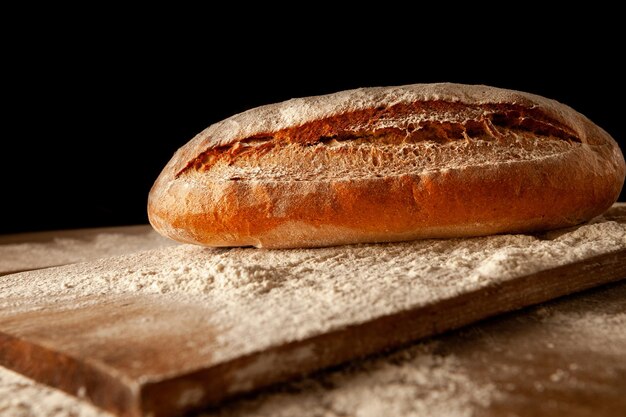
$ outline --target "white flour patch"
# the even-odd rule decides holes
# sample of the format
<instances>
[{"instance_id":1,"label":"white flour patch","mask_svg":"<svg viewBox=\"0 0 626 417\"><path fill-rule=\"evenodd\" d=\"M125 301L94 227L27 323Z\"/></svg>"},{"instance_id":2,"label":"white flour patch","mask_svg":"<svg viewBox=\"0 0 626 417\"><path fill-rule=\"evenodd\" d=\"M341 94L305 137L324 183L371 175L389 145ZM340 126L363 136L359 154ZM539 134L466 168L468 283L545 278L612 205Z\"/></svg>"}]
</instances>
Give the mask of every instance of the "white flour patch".
<instances>
[{"instance_id":1,"label":"white flour patch","mask_svg":"<svg viewBox=\"0 0 626 417\"><path fill-rule=\"evenodd\" d=\"M156 248L175 245L176 243L159 235L149 227L139 226L125 229L132 230L131 234L110 230L87 229L83 231L78 230L66 232L59 232L66 237L54 237L52 231L49 239L25 243L3 243L0 239L0 274L11 272L42 268L51 266L75 263L101 258L121 255ZM28 239L28 235L24 235L24 239Z\"/></svg>"},{"instance_id":2,"label":"white flour patch","mask_svg":"<svg viewBox=\"0 0 626 417\"><path fill-rule=\"evenodd\" d=\"M286 388L234 403L213 412L203 414L202 417L252 417L271 416L276 417L299 416L307 417L320 416L334 417L345 416L374 417L386 415L408 417L430 415L443 415L451 417L469 417L476 408L487 406L500 394L492 383L478 383L470 379L460 360L452 355L443 356L433 353L437 343L427 341L387 356L366 361L355 368L347 367L290 385Z\"/></svg>"}]
</instances>

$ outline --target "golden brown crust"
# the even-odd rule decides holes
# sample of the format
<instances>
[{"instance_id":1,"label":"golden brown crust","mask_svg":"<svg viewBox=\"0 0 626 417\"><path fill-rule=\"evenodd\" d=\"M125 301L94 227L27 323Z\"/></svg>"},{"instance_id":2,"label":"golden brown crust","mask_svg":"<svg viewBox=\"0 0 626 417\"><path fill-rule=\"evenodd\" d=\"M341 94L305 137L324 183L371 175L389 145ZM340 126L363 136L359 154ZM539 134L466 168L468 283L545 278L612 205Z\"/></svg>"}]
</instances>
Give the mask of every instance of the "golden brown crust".
<instances>
[{"instance_id":1,"label":"golden brown crust","mask_svg":"<svg viewBox=\"0 0 626 417\"><path fill-rule=\"evenodd\" d=\"M567 106L537 96L482 86L435 84L353 90L333 95L300 99L250 110L208 128L177 152L156 182L149 197L149 219L157 231L176 240L215 246L301 247L377 241L393 241L429 237L451 237L542 230L573 225L592 218L607 209L617 198L624 180L624 159L615 142L606 132Z\"/></svg>"}]
</instances>

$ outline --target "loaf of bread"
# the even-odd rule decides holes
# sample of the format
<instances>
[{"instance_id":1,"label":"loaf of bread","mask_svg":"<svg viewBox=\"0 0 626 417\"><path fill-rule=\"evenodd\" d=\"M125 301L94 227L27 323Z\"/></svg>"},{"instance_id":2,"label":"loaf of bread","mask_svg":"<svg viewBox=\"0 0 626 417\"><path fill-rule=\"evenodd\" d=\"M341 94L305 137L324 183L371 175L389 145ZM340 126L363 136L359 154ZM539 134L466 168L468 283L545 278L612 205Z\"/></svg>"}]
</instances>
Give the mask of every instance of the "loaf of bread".
<instances>
[{"instance_id":1,"label":"loaf of bread","mask_svg":"<svg viewBox=\"0 0 626 417\"><path fill-rule=\"evenodd\" d=\"M250 246L273 248L310 247L356 243L473 236L500 233L533 232L575 225L602 213L615 202L623 185L625 173L624 156L609 134L570 107L536 95L485 86L442 83L359 89L321 96L301 98L255 108L212 125L178 150L156 181L149 195L148 211L151 224L159 233L179 241L211 246Z\"/></svg>"}]
</instances>

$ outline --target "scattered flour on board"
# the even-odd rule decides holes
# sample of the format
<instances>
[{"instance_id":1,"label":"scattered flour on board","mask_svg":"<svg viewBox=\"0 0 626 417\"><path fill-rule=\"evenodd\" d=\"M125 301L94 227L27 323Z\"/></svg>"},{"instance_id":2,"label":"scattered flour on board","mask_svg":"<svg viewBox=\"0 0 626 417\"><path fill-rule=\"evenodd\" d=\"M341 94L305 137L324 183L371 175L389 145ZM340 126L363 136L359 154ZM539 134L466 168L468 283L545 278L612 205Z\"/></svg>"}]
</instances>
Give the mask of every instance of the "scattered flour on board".
<instances>
[{"instance_id":1,"label":"scattered flour on board","mask_svg":"<svg viewBox=\"0 0 626 417\"><path fill-rule=\"evenodd\" d=\"M216 360L225 360L273 345L301 339L352 323L358 323L401 310L413 308L520 276L626 247L626 225L613 221L599 221L566 231L552 232L539 237L527 235L502 235L468 239L428 240L401 243L359 245L313 249L273 250L243 248L213 249L189 245L181 245L49 269L9 275L0 280L0 308L9 307L27 310L37 308L37 300L47 303L80 299L101 294L164 294L170 297L189 297L196 303L205 303L216 312L206 319L218 329L229 329L218 333Z\"/></svg>"},{"instance_id":2,"label":"scattered flour on board","mask_svg":"<svg viewBox=\"0 0 626 417\"><path fill-rule=\"evenodd\" d=\"M622 304L617 303L608 307L616 307L609 311L603 311L607 306L603 304L599 305L590 295L585 300L592 304L586 308L581 304L574 310L566 310L560 307L559 303L555 303L551 307L543 306L536 309L535 313L540 320L543 328L556 336L554 339L567 346L581 346L589 353L599 353L606 356L615 355L626 358L626 316L626 298L622 298ZM606 335L611 335L612 343L606 343ZM626 287L621 292L626 297Z\"/></svg>"},{"instance_id":3,"label":"scattered flour on board","mask_svg":"<svg viewBox=\"0 0 626 417\"><path fill-rule=\"evenodd\" d=\"M24 243L0 243L0 274L15 271L34 269L86 261L106 257L116 256L149 249L175 245L174 242L159 235L149 227L128 227L133 233L124 233L112 231L99 231L95 229L86 229L83 233L79 230L70 231L66 237L51 237L47 240Z\"/></svg>"},{"instance_id":4,"label":"scattered flour on board","mask_svg":"<svg viewBox=\"0 0 626 417\"><path fill-rule=\"evenodd\" d=\"M215 308L216 314L206 319L229 330L217 354L224 360L281 341L299 339L350 323L362 321L400 309L412 307L516 277L626 247L626 224L600 219L593 223L563 231L550 232L540 236L506 235L467 239L435 240L303 250L211 249L181 245L45 270L9 275L0 278L0 308L36 309L38 303L74 300L100 294L158 294L205 303ZM486 406L499 394L492 385L471 380L458 359L452 355L441 356L434 352L435 342L426 342L384 357L366 361L354 369L347 367L300 383L302 390L295 401L286 393L273 393L237 403L215 412L221 416L344 415L364 416L377 415L382 410L398 415L440 414L454 416L471 415L472 405ZM90 416L109 416L57 391L46 388L0 367L0 412L41 417ZM601 323L597 316L561 317L557 313L546 316L547 322L565 326L585 326L620 325L626 318L618 314Z\"/></svg>"},{"instance_id":5,"label":"scattered flour on board","mask_svg":"<svg viewBox=\"0 0 626 417\"><path fill-rule=\"evenodd\" d=\"M324 373L254 397L229 404L213 412L207 412L201 417L278 417L297 416L310 417L319 416L332 417L349 416L362 417L393 416L414 417L428 415L454 417L469 417L478 408L487 406L500 394L492 383L478 383L470 378L461 361L453 355L440 355L435 353L436 340L415 345L397 352L332 371Z\"/></svg>"}]
</instances>

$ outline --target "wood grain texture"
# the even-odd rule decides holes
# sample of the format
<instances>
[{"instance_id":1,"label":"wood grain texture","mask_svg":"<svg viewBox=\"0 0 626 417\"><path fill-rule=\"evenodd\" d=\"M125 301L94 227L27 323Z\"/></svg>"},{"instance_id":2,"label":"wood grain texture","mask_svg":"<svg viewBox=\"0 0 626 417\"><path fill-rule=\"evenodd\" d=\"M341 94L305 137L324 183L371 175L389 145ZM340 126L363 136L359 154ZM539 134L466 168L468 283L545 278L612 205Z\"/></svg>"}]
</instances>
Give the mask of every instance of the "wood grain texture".
<instances>
[{"instance_id":1,"label":"wood grain texture","mask_svg":"<svg viewBox=\"0 0 626 417\"><path fill-rule=\"evenodd\" d=\"M492 315L626 277L626 250L621 250L593 257L580 262L496 283L474 291L461 293L417 308L395 312L293 341L273 344L262 349L224 361L213 360L220 347L219 338L226 329L215 328L203 319L216 313L208 306L190 298L140 294L108 294L70 301L49 303L45 299L29 300L28 308L16 301L15 308L0 312L0 363L38 380L75 394L82 392L95 404L122 415L174 415L220 401L229 396L251 390L404 343L417 338L439 333ZM620 220L624 210L617 210L613 218Z\"/></svg>"}]
</instances>

